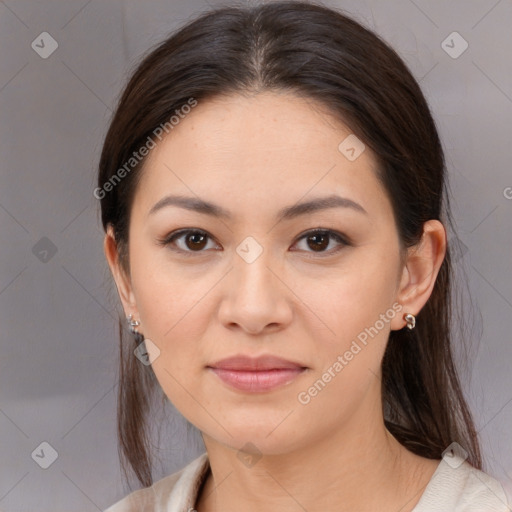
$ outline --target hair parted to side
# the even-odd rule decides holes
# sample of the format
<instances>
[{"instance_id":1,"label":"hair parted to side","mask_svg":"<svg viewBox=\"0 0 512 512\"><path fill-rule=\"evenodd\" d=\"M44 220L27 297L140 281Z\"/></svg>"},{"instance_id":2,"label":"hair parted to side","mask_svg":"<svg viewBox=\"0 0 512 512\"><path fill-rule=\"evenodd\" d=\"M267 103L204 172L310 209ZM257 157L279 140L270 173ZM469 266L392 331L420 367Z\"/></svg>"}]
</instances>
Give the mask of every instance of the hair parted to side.
<instances>
[{"instance_id":1,"label":"hair parted to side","mask_svg":"<svg viewBox=\"0 0 512 512\"><path fill-rule=\"evenodd\" d=\"M152 133L193 97L199 104L208 98L231 93L249 94L264 91L287 91L323 105L371 149L378 161L378 176L391 201L402 248L410 247L420 241L423 225L427 220L436 219L453 228L450 210L444 156L435 123L420 87L397 53L375 34L341 12L311 2L281 1L249 7L223 7L201 14L159 45L144 58L130 79L119 101L104 142L99 165L98 187L102 188L145 142ZM453 358L451 340L453 269L449 246L430 298L417 317L416 329L391 331L382 366L382 399L386 427L409 451L437 460L452 442L458 442L468 453L468 462L478 469L482 468L480 449L474 422L463 394ZM120 341L120 361L118 399L118 432L121 463L126 477L127 463L143 486L153 485L152 458L148 433L149 399L158 383L151 367L142 365L132 354L139 339L131 335L124 340L125 321L123 316L119 321ZM144 159L100 199L102 224L105 230L112 224L122 267L129 276L128 239L131 207Z\"/></svg>"}]
</instances>

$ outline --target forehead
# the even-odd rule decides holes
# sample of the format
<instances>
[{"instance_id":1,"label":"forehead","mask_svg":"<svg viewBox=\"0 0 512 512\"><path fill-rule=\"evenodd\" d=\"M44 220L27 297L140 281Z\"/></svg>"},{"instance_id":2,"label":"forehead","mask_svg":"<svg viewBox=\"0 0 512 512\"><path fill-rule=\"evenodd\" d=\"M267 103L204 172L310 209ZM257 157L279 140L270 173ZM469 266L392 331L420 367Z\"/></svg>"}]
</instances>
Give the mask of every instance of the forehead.
<instances>
[{"instance_id":1,"label":"forehead","mask_svg":"<svg viewBox=\"0 0 512 512\"><path fill-rule=\"evenodd\" d=\"M390 206L375 173L376 162L369 149L365 148L356 159L348 159L341 143L352 136L350 129L318 103L287 93L266 92L251 96L229 95L198 103L149 154L145 163L136 201L141 209L147 211L166 194L175 193L194 195L216 203L229 203L229 210L239 210L241 215L258 207L275 205L276 210L289 203L316 196L334 193L375 208Z\"/></svg>"}]
</instances>

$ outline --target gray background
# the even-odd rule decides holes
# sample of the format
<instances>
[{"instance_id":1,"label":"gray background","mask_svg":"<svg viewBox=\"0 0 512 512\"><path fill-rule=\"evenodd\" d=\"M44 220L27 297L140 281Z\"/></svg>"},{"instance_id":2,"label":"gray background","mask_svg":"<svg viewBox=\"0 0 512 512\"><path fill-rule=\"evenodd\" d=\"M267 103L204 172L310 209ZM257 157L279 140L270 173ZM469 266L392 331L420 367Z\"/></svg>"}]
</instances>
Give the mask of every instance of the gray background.
<instances>
[{"instance_id":1,"label":"gray background","mask_svg":"<svg viewBox=\"0 0 512 512\"><path fill-rule=\"evenodd\" d=\"M102 251L103 232L100 227L97 202L92 195L99 153L113 105L138 57L195 13L221 3L196 1L5 0L0 2L0 226L0 339L0 509L4 511L100 511L125 495L118 466L115 427L117 352L117 298ZM460 245L458 266L467 270L468 284L475 306L476 342L470 352L471 366L462 365L464 388L474 411L484 450L487 471L502 481L509 493L512 488L512 347L509 334L512 326L512 275L510 271L512 192L511 156L512 86L512 4L511 0L410 1L339 1L324 4L343 8L385 38L406 61L427 95L444 141ZM203 450L197 434L187 438L184 420L171 410L165 425L168 431L162 443L160 477L180 468ZM45 440L58 452L58 457L48 469L42 469L30 455ZM43 59L30 45L46 30L59 44L53 55ZM470 44L458 58L453 58L440 45L455 30ZM447 41L453 51L461 50L461 40Z\"/></svg>"}]
</instances>

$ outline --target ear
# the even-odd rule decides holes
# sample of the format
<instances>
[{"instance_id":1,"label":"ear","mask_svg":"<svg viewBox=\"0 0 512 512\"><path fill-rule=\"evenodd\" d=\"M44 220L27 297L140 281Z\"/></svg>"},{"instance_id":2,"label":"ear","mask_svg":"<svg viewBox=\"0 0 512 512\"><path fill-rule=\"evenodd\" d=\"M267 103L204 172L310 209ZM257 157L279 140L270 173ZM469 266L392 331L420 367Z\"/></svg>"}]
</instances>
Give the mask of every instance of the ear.
<instances>
[{"instance_id":1,"label":"ear","mask_svg":"<svg viewBox=\"0 0 512 512\"><path fill-rule=\"evenodd\" d=\"M106 258L115 281L116 285L126 316L136 313L136 304L135 297L132 290L130 277L126 275L126 273L119 263L119 253L112 226L109 223L104 241L104 250Z\"/></svg>"},{"instance_id":2,"label":"ear","mask_svg":"<svg viewBox=\"0 0 512 512\"><path fill-rule=\"evenodd\" d=\"M422 238L416 246L409 248L397 293L396 301L402 305L401 315L397 315L391 322L391 330L401 330L407 323L402 316L409 313L416 316L421 310L431 295L438 273L446 253L446 231L442 223L437 220L430 220L424 223Z\"/></svg>"}]
</instances>

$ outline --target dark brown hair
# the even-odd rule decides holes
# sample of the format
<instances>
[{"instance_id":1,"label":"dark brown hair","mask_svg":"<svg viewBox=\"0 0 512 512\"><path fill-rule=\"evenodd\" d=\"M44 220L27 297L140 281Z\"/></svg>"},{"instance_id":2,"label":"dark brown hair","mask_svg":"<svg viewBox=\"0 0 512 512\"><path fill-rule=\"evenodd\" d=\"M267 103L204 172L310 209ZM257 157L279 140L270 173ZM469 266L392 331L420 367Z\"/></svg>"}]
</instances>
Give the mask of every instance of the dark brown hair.
<instances>
[{"instance_id":1,"label":"dark brown hair","mask_svg":"<svg viewBox=\"0 0 512 512\"><path fill-rule=\"evenodd\" d=\"M113 226L122 267L130 274L127 248L131 206L144 159L114 183L115 174L149 138L154 137L154 131L192 98L199 103L215 96L233 93L245 94L263 91L287 91L322 105L349 127L373 152L378 163L378 176L391 200L402 249L419 243L426 220L437 219L453 228L449 203L444 156L434 120L418 84L397 53L374 33L344 14L315 3L287 1L248 7L224 7L201 14L150 52L137 67L121 97L105 139L99 166L97 197L101 200L102 227ZM416 329L391 331L382 366L382 400L386 427L409 451L437 460L452 442L458 442L468 453L468 462L481 470L481 455L476 430L462 391L452 355L452 273L451 248L449 244L430 298L417 317ZM129 334L126 340L125 320L122 316L119 321L121 355L118 394L118 431L121 462L126 475L126 460L142 485L153 485L152 460L147 421L150 399L157 382L151 367L142 365L132 353L140 339Z\"/></svg>"}]
</instances>

